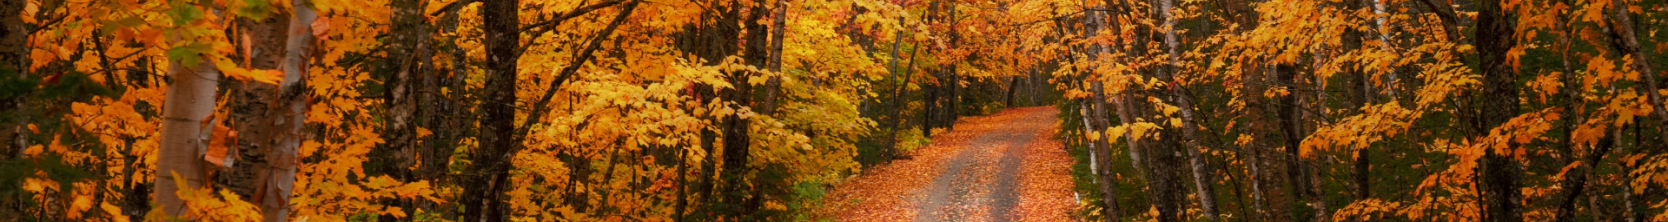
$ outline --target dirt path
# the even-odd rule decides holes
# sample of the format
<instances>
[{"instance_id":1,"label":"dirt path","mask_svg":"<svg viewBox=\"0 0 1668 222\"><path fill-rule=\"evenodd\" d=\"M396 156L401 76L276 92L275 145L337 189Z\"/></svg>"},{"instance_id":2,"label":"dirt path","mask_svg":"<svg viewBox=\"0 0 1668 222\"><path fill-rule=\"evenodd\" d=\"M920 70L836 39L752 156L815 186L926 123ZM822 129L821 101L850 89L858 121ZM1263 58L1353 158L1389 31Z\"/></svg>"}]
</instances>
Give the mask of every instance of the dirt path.
<instances>
[{"instance_id":1,"label":"dirt path","mask_svg":"<svg viewBox=\"0 0 1668 222\"><path fill-rule=\"evenodd\" d=\"M1031 107L1010 109L988 116L962 118L957 124L957 130L934 136L932 144L910 153L911 158L871 168L862 175L840 183L825 203L829 210L823 213L827 218L845 221L1056 221L1071 220L1070 215L1076 207L1069 172L1072 161L1058 142L1050 139L1054 132L1056 110L1051 107Z\"/></svg>"}]
</instances>

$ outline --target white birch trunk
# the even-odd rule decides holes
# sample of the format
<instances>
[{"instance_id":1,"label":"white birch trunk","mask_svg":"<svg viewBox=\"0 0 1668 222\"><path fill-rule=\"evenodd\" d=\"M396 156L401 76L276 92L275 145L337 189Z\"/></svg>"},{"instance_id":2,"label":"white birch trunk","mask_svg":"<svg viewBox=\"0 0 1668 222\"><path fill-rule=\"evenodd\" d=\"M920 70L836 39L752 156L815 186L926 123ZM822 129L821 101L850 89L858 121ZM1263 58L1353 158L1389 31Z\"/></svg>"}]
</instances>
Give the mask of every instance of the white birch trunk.
<instances>
[{"instance_id":1,"label":"white birch trunk","mask_svg":"<svg viewBox=\"0 0 1668 222\"><path fill-rule=\"evenodd\" d=\"M316 12L306 6L304 0L292 0L293 10L287 34L284 59L280 65L285 75L279 85L279 107L272 120L275 127L269 160L273 167L263 174L267 184L263 184L257 196L265 221L286 221L289 213L289 199L294 186L296 167L299 163L299 147L305 139L303 128L305 121L306 98L305 85L307 73L307 55L313 48L314 37L312 32L311 25L317 17Z\"/></svg>"}]
</instances>

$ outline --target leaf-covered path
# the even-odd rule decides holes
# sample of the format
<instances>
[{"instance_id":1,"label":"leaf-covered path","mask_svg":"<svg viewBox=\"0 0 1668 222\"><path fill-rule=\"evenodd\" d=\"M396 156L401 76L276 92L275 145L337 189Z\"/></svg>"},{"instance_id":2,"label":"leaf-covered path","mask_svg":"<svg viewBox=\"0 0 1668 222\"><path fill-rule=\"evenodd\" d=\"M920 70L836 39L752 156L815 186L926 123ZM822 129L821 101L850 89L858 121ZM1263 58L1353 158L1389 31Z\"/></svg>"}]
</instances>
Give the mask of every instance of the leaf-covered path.
<instances>
[{"instance_id":1,"label":"leaf-covered path","mask_svg":"<svg viewBox=\"0 0 1668 222\"><path fill-rule=\"evenodd\" d=\"M1029 107L1009 109L989 116L967 117L957 122L957 130L935 135L932 144L909 153L910 158L871 168L860 176L840 183L827 200L825 216L843 221L1068 221L1075 206L1070 171L1072 161L1059 142L1051 139L1056 129L1055 109L1051 107Z\"/></svg>"}]
</instances>

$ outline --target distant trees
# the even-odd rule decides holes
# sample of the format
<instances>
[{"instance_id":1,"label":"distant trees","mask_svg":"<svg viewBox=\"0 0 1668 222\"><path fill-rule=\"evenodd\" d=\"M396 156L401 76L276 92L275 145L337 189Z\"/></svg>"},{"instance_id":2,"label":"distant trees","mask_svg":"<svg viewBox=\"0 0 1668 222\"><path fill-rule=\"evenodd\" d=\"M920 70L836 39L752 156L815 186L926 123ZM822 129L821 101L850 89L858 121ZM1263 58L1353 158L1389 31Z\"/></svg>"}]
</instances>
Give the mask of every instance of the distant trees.
<instances>
[{"instance_id":1,"label":"distant trees","mask_svg":"<svg viewBox=\"0 0 1668 222\"><path fill-rule=\"evenodd\" d=\"M1100 176L1138 173L1147 177L1113 183L1145 183L1145 189L1117 191L1118 185L1100 185L1106 218L1146 211L1145 205L1118 205L1122 202L1147 203L1157 208L1161 222L1193 218L1292 221L1369 220L1373 219L1526 221L1616 217L1639 220L1646 210L1638 198L1662 198L1645 190L1664 185L1638 181L1660 174L1653 169L1636 167L1661 154L1650 147L1662 125L1655 121L1633 121L1636 116L1657 116L1661 101L1652 64L1651 50L1634 50L1631 45L1640 39L1638 19L1668 16L1642 2L1492 1L1457 2L1415 1L1302 1L1194 3L1161 1L1047 2L1029 19L1084 18L1083 29L1094 30L1098 22L1131 25L1104 32L1057 35L1081 41L1026 45L1028 49L1072 48L1044 60L1079 67L1110 67L1072 70L1083 74L1057 75L1055 82L1070 98L1085 100L1062 108L1082 111L1083 118L1067 118L1065 123L1084 122L1090 127L1061 127L1084 134L1096 157L1127 151L1138 172L1095 172ZM1164 169L1182 169L1167 154L1188 158L1193 173L1193 191L1185 208L1199 210L1183 216L1166 194L1182 193ZM1097 109L1099 101L1135 104L1130 111ZM1120 124L1097 128L1095 116L1115 113ZM1074 49L1115 42L1112 52ZM1148 191L1147 200L1109 194ZM1078 28L1074 25L1025 27L1041 30ZM1619 214L1606 214L1606 206L1617 206ZM1129 149L1099 141L1130 143ZM1596 187L1610 194L1590 193Z\"/></svg>"}]
</instances>

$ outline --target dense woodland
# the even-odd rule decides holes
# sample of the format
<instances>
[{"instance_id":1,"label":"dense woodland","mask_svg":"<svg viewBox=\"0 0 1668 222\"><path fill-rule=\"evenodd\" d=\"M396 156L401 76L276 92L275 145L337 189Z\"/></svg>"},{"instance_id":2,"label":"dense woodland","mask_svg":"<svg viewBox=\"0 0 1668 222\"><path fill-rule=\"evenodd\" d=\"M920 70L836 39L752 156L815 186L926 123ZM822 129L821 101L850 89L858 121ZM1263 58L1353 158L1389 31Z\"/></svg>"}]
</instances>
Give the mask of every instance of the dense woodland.
<instances>
[{"instance_id":1,"label":"dense woodland","mask_svg":"<svg viewBox=\"0 0 1668 222\"><path fill-rule=\"evenodd\" d=\"M874 166L911 158L911 151L956 128L957 117L988 114L1008 107L1053 105L1059 109L1057 134L1074 156L1079 221L1668 221L1668 107L1663 106L1668 74L1668 2L1657 0L1103 0L434 0L7 0L0 3L0 221L594 221L773 221L848 220L823 211L825 192Z\"/></svg>"}]
</instances>

